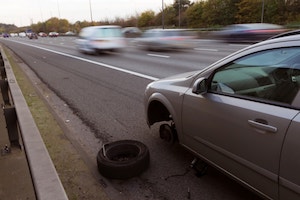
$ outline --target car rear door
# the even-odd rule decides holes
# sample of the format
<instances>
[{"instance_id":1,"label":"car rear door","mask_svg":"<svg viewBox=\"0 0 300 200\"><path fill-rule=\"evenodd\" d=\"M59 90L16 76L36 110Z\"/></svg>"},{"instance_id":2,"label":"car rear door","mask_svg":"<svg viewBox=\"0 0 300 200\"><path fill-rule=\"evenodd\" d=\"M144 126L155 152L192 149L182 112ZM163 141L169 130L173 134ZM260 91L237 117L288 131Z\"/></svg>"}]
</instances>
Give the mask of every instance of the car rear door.
<instances>
[{"instance_id":1,"label":"car rear door","mask_svg":"<svg viewBox=\"0 0 300 200\"><path fill-rule=\"evenodd\" d=\"M269 198L278 199L278 180L279 166L282 147L288 128L293 118L300 112L292 106L292 101L298 92L299 87L295 84L291 82L292 78L287 76L288 68L282 68L282 65L274 65L296 55L300 50L286 49L277 49L266 52L261 52L230 63L221 67L212 74L211 79L208 80L210 88L208 92L204 94L197 94L193 93L192 88L188 90L184 98L182 116L183 133L184 137L182 143L189 149L259 193ZM272 58L272 62L267 60Z\"/></svg>"},{"instance_id":2,"label":"car rear door","mask_svg":"<svg viewBox=\"0 0 300 200\"><path fill-rule=\"evenodd\" d=\"M241 181L249 186L265 192L270 197L277 199L278 190L277 186L278 180L279 163L282 144L289 124L298 111L266 104L239 99L234 99L230 97L214 94L200 95L196 96L189 91L184 101L183 118L183 126L185 139L184 144L198 154L224 170Z\"/></svg>"}]
</instances>

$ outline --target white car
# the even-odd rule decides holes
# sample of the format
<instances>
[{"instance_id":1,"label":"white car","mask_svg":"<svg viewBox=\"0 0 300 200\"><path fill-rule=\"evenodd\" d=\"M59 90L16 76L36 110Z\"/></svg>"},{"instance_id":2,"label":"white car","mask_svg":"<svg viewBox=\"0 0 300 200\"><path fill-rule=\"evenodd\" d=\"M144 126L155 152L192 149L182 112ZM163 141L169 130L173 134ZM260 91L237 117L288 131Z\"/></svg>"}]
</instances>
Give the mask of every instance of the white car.
<instances>
[{"instance_id":1,"label":"white car","mask_svg":"<svg viewBox=\"0 0 300 200\"><path fill-rule=\"evenodd\" d=\"M59 34L56 32L49 32L48 36L51 37L58 37Z\"/></svg>"},{"instance_id":2,"label":"white car","mask_svg":"<svg viewBox=\"0 0 300 200\"><path fill-rule=\"evenodd\" d=\"M121 27L112 25L108 25L104 26L93 26L87 27L82 29L79 34L79 38L76 40L77 48L80 52L94 54L103 51L116 51L124 48L126 45L125 37L123 36Z\"/></svg>"}]
</instances>

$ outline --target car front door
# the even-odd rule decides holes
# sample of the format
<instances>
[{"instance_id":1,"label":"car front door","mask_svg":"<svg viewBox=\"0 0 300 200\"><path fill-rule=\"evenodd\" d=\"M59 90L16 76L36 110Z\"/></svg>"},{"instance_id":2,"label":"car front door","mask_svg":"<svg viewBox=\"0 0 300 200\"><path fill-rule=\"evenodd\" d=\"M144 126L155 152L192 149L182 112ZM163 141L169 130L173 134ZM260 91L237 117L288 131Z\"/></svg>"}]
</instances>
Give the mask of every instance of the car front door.
<instances>
[{"instance_id":1,"label":"car front door","mask_svg":"<svg viewBox=\"0 0 300 200\"><path fill-rule=\"evenodd\" d=\"M264 196L274 199L278 199L278 181L279 165L282 146L288 128L291 121L297 114L300 111L292 106L292 102L298 91L299 85L291 73L290 67L294 57L300 54L300 48L290 48L286 49L277 49L259 52L242 58L229 63L216 70L207 81L208 83L208 91L203 94L194 93L192 88L188 90L184 98L182 115L183 139L182 143L186 147L214 165Z\"/></svg>"}]
</instances>

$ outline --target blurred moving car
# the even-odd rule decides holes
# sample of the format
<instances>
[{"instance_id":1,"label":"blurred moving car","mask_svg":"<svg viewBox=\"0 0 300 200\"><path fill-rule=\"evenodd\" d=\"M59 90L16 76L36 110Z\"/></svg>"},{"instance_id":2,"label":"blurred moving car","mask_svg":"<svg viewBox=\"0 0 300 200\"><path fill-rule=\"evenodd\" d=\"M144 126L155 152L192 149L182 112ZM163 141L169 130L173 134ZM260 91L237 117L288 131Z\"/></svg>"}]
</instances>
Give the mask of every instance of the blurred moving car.
<instances>
[{"instance_id":1,"label":"blurred moving car","mask_svg":"<svg viewBox=\"0 0 300 200\"><path fill-rule=\"evenodd\" d=\"M4 38L9 38L11 36L7 33L3 33L0 35Z\"/></svg>"},{"instance_id":2,"label":"blurred moving car","mask_svg":"<svg viewBox=\"0 0 300 200\"><path fill-rule=\"evenodd\" d=\"M134 42L135 42L137 46L143 49L155 51L169 50L180 49L185 49L192 48L193 46L193 40L191 40L195 38L195 35L191 32L187 30L183 29L152 29L145 31L141 37L136 39Z\"/></svg>"},{"instance_id":3,"label":"blurred moving car","mask_svg":"<svg viewBox=\"0 0 300 200\"><path fill-rule=\"evenodd\" d=\"M117 51L126 47L126 42L121 30L121 26L109 25L105 25L103 26L92 26L84 28L80 31L78 39L76 40L77 48L80 52L93 54L98 53L104 51Z\"/></svg>"},{"instance_id":4,"label":"blurred moving car","mask_svg":"<svg viewBox=\"0 0 300 200\"><path fill-rule=\"evenodd\" d=\"M37 34L41 37L47 37L47 34L43 32L40 32Z\"/></svg>"},{"instance_id":5,"label":"blurred moving car","mask_svg":"<svg viewBox=\"0 0 300 200\"><path fill-rule=\"evenodd\" d=\"M17 36L22 37L26 37L26 33L25 32L21 32L17 34L19 35Z\"/></svg>"},{"instance_id":6,"label":"blurred moving car","mask_svg":"<svg viewBox=\"0 0 300 200\"><path fill-rule=\"evenodd\" d=\"M161 138L171 142L178 141L184 147L209 164L215 167L266 199L300 199L300 142L300 34L288 36L282 36L275 39L271 39L255 44L230 55L202 70L178 75L153 82L147 86L144 100L147 122L150 127L157 122L160 127L159 131Z\"/></svg>"},{"instance_id":7,"label":"blurred moving car","mask_svg":"<svg viewBox=\"0 0 300 200\"><path fill-rule=\"evenodd\" d=\"M59 34L56 32L49 32L48 36L51 37L58 37Z\"/></svg>"},{"instance_id":8,"label":"blurred moving car","mask_svg":"<svg viewBox=\"0 0 300 200\"><path fill-rule=\"evenodd\" d=\"M77 34L71 31L68 31L63 35L72 36L76 35Z\"/></svg>"},{"instance_id":9,"label":"blurred moving car","mask_svg":"<svg viewBox=\"0 0 300 200\"><path fill-rule=\"evenodd\" d=\"M140 37L142 34L142 32L139 28L135 27L126 27L122 29L122 33L123 33L125 37L129 38L133 38Z\"/></svg>"},{"instance_id":10,"label":"blurred moving car","mask_svg":"<svg viewBox=\"0 0 300 200\"><path fill-rule=\"evenodd\" d=\"M28 33L27 35L29 39L38 39L38 35L34 32L30 32L32 33Z\"/></svg>"},{"instance_id":11,"label":"blurred moving car","mask_svg":"<svg viewBox=\"0 0 300 200\"><path fill-rule=\"evenodd\" d=\"M218 38L226 42L235 43L254 43L262 41L269 38L273 36L284 32L287 31L283 26L278 25L274 24L262 23L251 23L247 24L236 24L230 25L226 27L222 30L217 32L216 35Z\"/></svg>"},{"instance_id":12,"label":"blurred moving car","mask_svg":"<svg viewBox=\"0 0 300 200\"><path fill-rule=\"evenodd\" d=\"M17 37L18 35L18 33L10 33L10 37Z\"/></svg>"}]
</instances>

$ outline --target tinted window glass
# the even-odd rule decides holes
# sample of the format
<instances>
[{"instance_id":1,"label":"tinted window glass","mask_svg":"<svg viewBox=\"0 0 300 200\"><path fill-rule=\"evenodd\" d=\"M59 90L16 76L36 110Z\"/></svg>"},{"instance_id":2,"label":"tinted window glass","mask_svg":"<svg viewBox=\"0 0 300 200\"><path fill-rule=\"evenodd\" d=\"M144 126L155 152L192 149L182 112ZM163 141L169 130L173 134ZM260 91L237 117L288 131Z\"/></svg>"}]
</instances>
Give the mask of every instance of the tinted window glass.
<instances>
[{"instance_id":1,"label":"tinted window glass","mask_svg":"<svg viewBox=\"0 0 300 200\"><path fill-rule=\"evenodd\" d=\"M97 37L101 38L116 37L121 37L122 35L121 29L117 28L98 28L94 33L94 37L99 38Z\"/></svg>"},{"instance_id":2,"label":"tinted window glass","mask_svg":"<svg viewBox=\"0 0 300 200\"><path fill-rule=\"evenodd\" d=\"M282 49L277 49L259 52L239 59L217 70L212 79L210 91L215 92L236 95L274 101L291 104L297 93L300 87L300 48L280 48Z\"/></svg>"}]
</instances>

